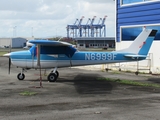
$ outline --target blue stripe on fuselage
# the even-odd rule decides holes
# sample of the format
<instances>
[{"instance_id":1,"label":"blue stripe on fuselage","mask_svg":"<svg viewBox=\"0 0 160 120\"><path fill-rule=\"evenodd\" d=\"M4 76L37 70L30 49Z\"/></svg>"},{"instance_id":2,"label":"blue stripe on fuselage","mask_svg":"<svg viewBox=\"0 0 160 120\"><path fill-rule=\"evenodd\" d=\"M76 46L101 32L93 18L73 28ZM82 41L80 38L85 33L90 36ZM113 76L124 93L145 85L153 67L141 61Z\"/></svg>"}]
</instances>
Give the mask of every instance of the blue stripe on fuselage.
<instances>
[{"instance_id":1,"label":"blue stripe on fuselage","mask_svg":"<svg viewBox=\"0 0 160 120\"><path fill-rule=\"evenodd\" d=\"M108 52L77 52L71 57L73 58L70 58L63 54L59 54L57 58L56 57L52 57L48 55L42 54L41 56L41 60L81 60L92 61L96 60L95 61L99 60L97 61L112 61L116 60L114 61L121 60L119 61L124 60L133 61L135 60L131 58L127 58L123 56L129 54L130 56L130 53L124 53ZM139 58L139 60L145 59L143 58Z\"/></svg>"},{"instance_id":2,"label":"blue stripe on fuselage","mask_svg":"<svg viewBox=\"0 0 160 120\"><path fill-rule=\"evenodd\" d=\"M73 58L70 58L64 54L53 55L43 54L40 55L41 59L41 61L54 60L77 60L94 61L120 61L124 60L129 61L133 61L135 60L131 58L127 58L123 56L128 54L127 53L123 53L111 52L77 52L71 57ZM30 51L20 51L18 52L12 52L11 55L11 59L14 60L14 59L19 60L17 59L22 60L33 60L34 57L34 60L37 60L37 57L33 55L32 55ZM139 58L139 60L145 59L143 58Z\"/></svg>"}]
</instances>

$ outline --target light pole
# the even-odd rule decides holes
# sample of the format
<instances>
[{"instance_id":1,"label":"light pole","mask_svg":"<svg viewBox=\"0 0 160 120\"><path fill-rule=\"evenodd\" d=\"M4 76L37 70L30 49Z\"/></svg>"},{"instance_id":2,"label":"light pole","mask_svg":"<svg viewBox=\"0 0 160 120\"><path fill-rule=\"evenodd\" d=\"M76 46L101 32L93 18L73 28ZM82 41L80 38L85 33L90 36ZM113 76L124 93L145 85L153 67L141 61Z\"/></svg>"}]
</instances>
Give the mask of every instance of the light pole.
<instances>
[{"instance_id":1,"label":"light pole","mask_svg":"<svg viewBox=\"0 0 160 120\"><path fill-rule=\"evenodd\" d=\"M33 38L34 37L33 34L33 26L31 29L31 37Z\"/></svg>"},{"instance_id":2,"label":"light pole","mask_svg":"<svg viewBox=\"0 0 160 120\"><path fill-rule=\"evenodd\" d=\"M13 29L13 37L16 37L16 27L18 26L14 26Z\"/></svg>"},{"instance_id":3,"label":"light pole","mask_svg":"<svg viewBox=\"0 0 160 120\"><path fill-rule=\"evenodd\" d=\"M56 38L57 36L57 27L56 29Z\"/></svg>"},{"instance_id":4,"label":"light pole","mask_svg":"<svg viewBox=\"0 0 160 120\"><path fill-rule=\"evenodd\" d=\"M13 38L14 36L14 26L13 28Z\"/></svg>"},{"instance_id":5,"label":"light pole","mask_svg":"<svg viewBox=\"0 0 160 120\"><path fill-rule=\"evenodd\" d=\"M12 44L11 46L12 42L12 40L15 36L16 38L16 27L18 26L14 26L13 29L13 38L10 39L9 52L11 52L11 50Z\"/></svg>"}]
</instances>

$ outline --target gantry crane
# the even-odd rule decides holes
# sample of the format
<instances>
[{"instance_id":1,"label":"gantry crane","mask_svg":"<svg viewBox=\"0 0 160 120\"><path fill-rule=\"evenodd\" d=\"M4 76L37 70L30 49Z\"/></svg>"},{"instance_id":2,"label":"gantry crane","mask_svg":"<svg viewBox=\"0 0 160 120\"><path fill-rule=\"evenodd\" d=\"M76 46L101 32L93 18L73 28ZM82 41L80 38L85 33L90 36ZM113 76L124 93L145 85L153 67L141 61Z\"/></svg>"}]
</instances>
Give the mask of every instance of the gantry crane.
<instances>
[{"instance_id":1,"label":"gantry crane","mask_svg":"<svg viewBox=\"0 0 160 120\"><path fill-rule=\"evenodd\" d=\"M73 34L72 38L73 36L73 38L76 37L95 37L95 35L96 33L96 37L106 37L106 33L105 22L107 16L104 16L103 20L101 17L99 20L98 24L94 24L94 23L96 16L92 16L94 17L91 19L89 18L86 24L82 24L82 23L84 16L82 16L80 20L76 19L75 23L72 25L67 25L67 37L71 37L70 34ZM78 32L76 31L79 30ZM84 36L83 34L84 32Z\"/></svg>"}]
</instances>

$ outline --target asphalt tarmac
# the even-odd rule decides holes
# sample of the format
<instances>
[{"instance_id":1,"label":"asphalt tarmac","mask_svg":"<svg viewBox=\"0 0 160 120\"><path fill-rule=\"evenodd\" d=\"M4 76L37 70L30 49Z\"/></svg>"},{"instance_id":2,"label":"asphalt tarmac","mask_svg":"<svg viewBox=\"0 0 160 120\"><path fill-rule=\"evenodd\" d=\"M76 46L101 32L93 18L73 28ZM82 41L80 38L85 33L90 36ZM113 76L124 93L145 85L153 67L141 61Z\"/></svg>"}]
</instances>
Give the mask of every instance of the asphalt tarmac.
<instances>
[{"instance_id":1,"label":"asphalt tarmac","mask_svg":"<svg viewBox=\"0 0 160 120\"><path fill-rule=\"evenodd\" d=\"M125 79L160 84L160 76L142 75L137 76L133 73L121 73L117 74L114 72L109 72L109 73L100 71L79 69L79 68L62 68L58 70L60 75L57 82L53 83L48 82L46 76L43 76L42 79L43 88L34 88L39 86L39 71L31 70L25 72L26 78L22 81L17 80L16 76L22 69L12 66L10 75L8 75L8 58L0 58L0 120L160 120L160 88L135 86L118 84L118 83L109 82L102 80L98 80L98 78L106 77L111 78ZM25 93L26 91L35 93L35 95L26 96L19 93Z\"/></svg>"}]
</instances>

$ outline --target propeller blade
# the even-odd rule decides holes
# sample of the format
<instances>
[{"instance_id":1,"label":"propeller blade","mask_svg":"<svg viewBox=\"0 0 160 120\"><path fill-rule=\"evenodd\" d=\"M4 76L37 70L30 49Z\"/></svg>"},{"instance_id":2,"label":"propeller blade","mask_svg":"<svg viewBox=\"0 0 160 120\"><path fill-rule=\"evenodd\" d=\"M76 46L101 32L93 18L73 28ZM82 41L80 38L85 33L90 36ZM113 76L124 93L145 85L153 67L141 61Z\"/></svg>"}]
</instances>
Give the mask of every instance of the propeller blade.
<instances>
[{"instance_id":1,"label":"propeller blade","mask_svg":"<svg viewBox=\"0 0 160 120\"><path fill-rule=\"evenodd\" d=\"M11 62L11 58L9 58L9 63L8 74L10 74Z\"/></svg>"}]
</instances>

